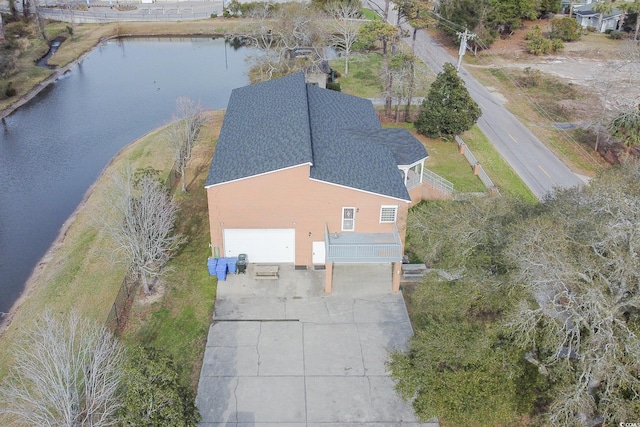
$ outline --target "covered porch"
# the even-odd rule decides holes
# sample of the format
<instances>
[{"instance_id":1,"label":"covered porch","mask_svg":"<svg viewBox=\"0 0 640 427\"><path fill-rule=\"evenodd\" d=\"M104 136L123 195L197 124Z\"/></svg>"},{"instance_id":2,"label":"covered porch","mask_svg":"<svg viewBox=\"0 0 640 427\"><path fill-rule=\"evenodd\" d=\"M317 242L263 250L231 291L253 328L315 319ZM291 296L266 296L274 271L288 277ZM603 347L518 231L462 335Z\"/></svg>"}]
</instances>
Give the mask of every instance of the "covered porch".
<instances>
[{"instance_id":1,"label":"covered porch","mask_svg":"<svg viewBox=\"0 0 640 427\"><path fill-rule=\"evenodd\" d=\"M325 259L326 276L325 281L325 292L332 293L333 267L335 263L348 264L358 264L369 263L374 264L389 263L391 267L392 281L392 291L396 293L399 289L402 259L403 255L402 242L396 224L394 224L392 233L363 233L341 232L331 232L326 225L325 230L325 246L326 250Z\"/></svg>"}]
</instances>

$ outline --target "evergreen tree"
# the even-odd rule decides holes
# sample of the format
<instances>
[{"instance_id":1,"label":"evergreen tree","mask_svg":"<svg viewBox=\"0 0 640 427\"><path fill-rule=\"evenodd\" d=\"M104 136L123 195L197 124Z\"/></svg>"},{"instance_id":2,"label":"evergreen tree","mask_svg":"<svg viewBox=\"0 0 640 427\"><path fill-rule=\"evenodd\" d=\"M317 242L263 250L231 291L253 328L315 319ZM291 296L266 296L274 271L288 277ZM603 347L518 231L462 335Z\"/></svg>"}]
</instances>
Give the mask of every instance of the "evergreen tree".
<instances>
[{"instance_id":1,"label":"evergreen tree","mask_svg":"<svg viewBox=\"0 0 640 427\"><path fill-rule=\"evenodd\" d=\"M415 125L418 132L433 138L438 137L450 137L461 133L471 128L482 114L478 105L470 96L462 80L457 74L455 67L451 63L446 63L443 70L432 84L427 97L424 101Z\"/></svg>"},{"instance_id":2,"label":"evergreen tree","mask_svg":"<svg viewBox=\"0 0 640 427\"><path fill-rule=\"evenodd\" d=\"M129 359L125 370L123 403L120 420L124 426L162 426L193 427L197 426L201 416L195 404L195 395L190 385L181 373L171 357L151 348L134 347L129 353Z\"/></svg>"}]
</instances>

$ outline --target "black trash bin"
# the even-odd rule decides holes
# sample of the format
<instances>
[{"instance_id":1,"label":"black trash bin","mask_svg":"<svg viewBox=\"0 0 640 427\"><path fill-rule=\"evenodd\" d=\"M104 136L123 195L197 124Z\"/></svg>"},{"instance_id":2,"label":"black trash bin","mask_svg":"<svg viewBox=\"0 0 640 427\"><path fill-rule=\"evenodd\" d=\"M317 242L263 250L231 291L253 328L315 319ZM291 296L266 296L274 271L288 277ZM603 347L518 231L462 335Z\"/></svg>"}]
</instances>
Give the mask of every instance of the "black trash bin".
<instances>
[{"instance_id":1,"label":"black trash bin","mask_svg":"<svg viewBox=\"0 0 640 427\"><path fill-rule=\"evenodd\" d=\"M244 273L246 273L246 269L248 261L247 259L247 255L245 254L239 254L237 258L236 267L237 270L237 274Z\"/></svg>"}]
</instances>

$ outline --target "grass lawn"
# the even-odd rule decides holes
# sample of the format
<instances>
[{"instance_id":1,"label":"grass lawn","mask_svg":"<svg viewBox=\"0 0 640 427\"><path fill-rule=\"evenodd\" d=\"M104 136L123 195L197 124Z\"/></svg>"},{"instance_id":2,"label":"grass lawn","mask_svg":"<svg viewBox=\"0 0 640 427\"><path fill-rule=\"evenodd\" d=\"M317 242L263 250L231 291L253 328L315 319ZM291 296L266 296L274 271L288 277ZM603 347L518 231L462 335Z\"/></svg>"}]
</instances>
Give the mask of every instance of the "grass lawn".
<instances>
[{"instance_id":1,"label":"grass lawn","mask_svg":"<svg viewBox=\"0 0 640 427\"><path fill-rule=\"evenodd\" d=\"M170 271L163 279L163 295L161 299L152 298L148 300L140 299L132 308L130 315L128 326L122 335L125 342L149 345L163 349L172 356L189 376L195 389L199 377L201 361L212 316L217 282L214 276L209 276L206 264L210 253L207 201L204 183L222 121L222 112L217 112L201 142L195 149L187 175L188 193L180 193L179 186L175 196L181 207L178 222L178 231L188 237L189 241L168 265Z\"/></svg>"},{"instance_id":2,"label":"grass lawn","mask_svg":"<svg viewBox=\"0 0 640 427\"><path fill-rule=\"evenodd\" d=\"M353 95L365 98L371 98L383 96L384 90L379 74L382 67L382 55L378 53L359 54L357 53L349 56L349 75L344 75L345 66L345 62L344 58L335 59L330 61L330 66L340 73L339 81L342 88L342 92Z\"/></svg>"},{"instance_id":3,"label":"grass lawn","mask_svg":"<svg viewBox=\"0 0 640 427\"><path fill-rule=\"evenodd\" d=\"M222 119L222 112L215 112L199 144L195 149L188 171L188 193L182 194L178 189L175 196L181 208L177 224L177 230L187 236L188 241L170 263L168 273L163 277L159 292L149 298L138 294L130 315L128 326L122 335L124 342L162 347L174 357L192 381L197 377L212 313L217 281L208 275L206 262L209 255L208 221L204 183ZM96 183L83 204L77 211L62 239L55 244L39 275L31 284L28 296L17 311L12 324L0 339L0 378L6 374L12 363L12 347L39 314L46 309L63 313L75 310L81 315L103 323L106 319L125 274L125 268L109 260L110 240L101 233L92 216L104 198L108 182L107 175L130 161L135 169L150 166L167 174L173 164L165 145L159 142L160 130L147 135L129 146L118 155Z\"/></svg>"},{"instance_id":4,"label":"grass lawn","mask_svg":"<svg viewBox=\"0 0 640 427\"><path fill-rule=\"evenodd\" d=\"M360 11L361 14L364 19L373 20L379 20L382 18L377 13L370 9L365 8L361 8Z\"/></svg>"},{"instance_id":5,"label":"grass lawn","mask_svg":"<svg viewBox=\"0 0 640 427\"><path fill-rule=\"evenodd\" d=\"M475 156L502 194L509 194L521 197L534 203L537 199L515 172L495 149L478 127L474 126L472 129L464 133L461 137Z\"/></svg>"},{"instance_id":6,"label":"grass lawn","mask_svg":"<svg viewBox=\"0 0 640 427\"><path fill-rule=\"evenodd\" d=\"M485 188L481 181L472 173L471 167L463 155L459 153L457 145L455 142L432 139L416 133L414 126L410 123L385 123L384 127L396 128L401 127L410 131L425 147L429 155L425 163L425 167L435 173L448 180L454 184L454 190L461 193L476 192L484 192Z\"/></svg>"}]
</instances>

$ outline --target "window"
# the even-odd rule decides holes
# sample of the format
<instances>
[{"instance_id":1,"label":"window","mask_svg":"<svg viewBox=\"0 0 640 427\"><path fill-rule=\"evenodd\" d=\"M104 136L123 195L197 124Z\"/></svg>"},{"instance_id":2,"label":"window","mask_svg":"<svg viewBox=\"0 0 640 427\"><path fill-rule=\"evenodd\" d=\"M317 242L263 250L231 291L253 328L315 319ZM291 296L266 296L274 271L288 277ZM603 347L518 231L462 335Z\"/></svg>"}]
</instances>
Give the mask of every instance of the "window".
<instances>
[{"instance_id":1,"label":"window","mask_svg":"<svg viewBox=\"0 0 640 427\"><path fill-rule=\"evenodd\" d=\"M385 205L381 206L380 215L380 223L392 223L396 222L397 212L397 206L383 206Z\"/></svg>"},{"instance_id":2,"label":"window","mask_svg":"<svg viewBox=\"0 0 640 427\"><path fill-rule=\"evenodd\" d=\"M348 207L343 207L342 210L342 231L353 231L355 228L355 218L356 208Z\"/></svg>"}]
</instances>

